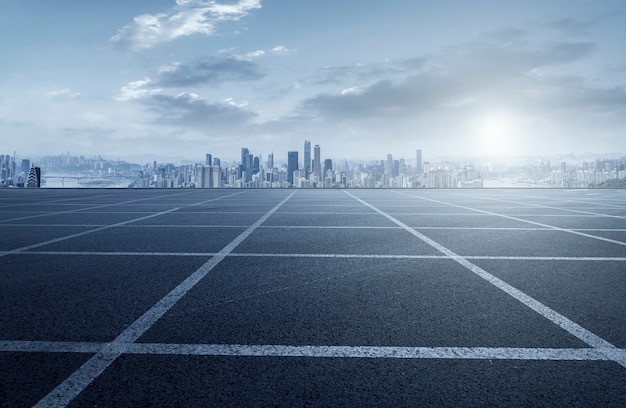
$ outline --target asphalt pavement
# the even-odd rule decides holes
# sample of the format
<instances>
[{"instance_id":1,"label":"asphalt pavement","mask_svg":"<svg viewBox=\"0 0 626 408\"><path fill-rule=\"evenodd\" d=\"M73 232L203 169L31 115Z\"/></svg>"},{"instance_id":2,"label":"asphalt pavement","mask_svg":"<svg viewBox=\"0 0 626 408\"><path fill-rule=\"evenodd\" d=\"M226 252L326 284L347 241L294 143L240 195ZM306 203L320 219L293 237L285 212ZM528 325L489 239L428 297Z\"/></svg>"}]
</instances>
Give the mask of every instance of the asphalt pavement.
<instances>
[{"instance_id":1,"label":"asphalt pavement","mask_svg":"<svg viewBox=\"0 0 626 408\"><path fill-rule=\"evenodd\" d=\"M468 407L489 406L626 407L626 190L548 190L544 189L404 190L74 189L0 189L0 407L320 406Z\"/></svg>"}]
</instances>

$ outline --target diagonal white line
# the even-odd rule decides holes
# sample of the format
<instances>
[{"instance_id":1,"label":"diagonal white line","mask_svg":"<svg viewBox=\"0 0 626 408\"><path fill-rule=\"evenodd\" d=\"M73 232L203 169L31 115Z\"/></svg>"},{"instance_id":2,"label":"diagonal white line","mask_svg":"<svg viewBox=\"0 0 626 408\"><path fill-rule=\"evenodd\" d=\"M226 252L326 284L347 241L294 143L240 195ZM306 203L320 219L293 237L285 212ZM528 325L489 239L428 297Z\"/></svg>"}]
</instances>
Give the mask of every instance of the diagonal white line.
<instances>
[{"instance_id":1,"label":"diagonal white line","mask_svg":"<svg viewBox=\"0 0 626 408\"><path fill-rule=\"evenodd\" d=\"M556 207L539 204L531 203L527 203L516 201L493 198L489 197L479 196L473 196L465 194L453 193L460 196L473 198L477 197L481 199L486 200L506 203L515 204L521 205L525 207L532 207L549 209L553 209L561 211L573 212L578 214L595 215L603 217L622 219L626 220L626 217L608 214L599 213L588 211L572 209Z\"/></svg>"},{"instance_id":2,"label":"diagonal white line","mask_svg":"<svg viewBox=\"0 0 626 408\"><path fill-rule=\"evenodd\" d=\"M600 350L611 349L617 350L617 347L552 309L472 263L464 257L457 254L440 244L410 227L374 206L344 190L344 192L367 207L372 209L403 228L408 232L454 260L472 272L522 303L554 323L592 347ZM626 358L617 358L612 354L611 360L615 361L626 368Z\"/></svg>"},{"instance_id":3,"label":"diagonal white line","mask_svg":"<svg viewBox=\"0 0 626 408\"><path fill-rule=\"evenodd\" d=\"M86 199L99 198L111 196L114 194L103 194L105 195L100 195L81 197L66 198L46 201L38 203L39 204L47 205L49 204L53 204L66 201L82 200ZM24 204L20 202L21 203L16 203L8 205L0 206L0 209L3 209L13 207L18 207L24 205Z\"/></svg>"},{"instance_id":4,"label":"diagonal white line","mask_svg":"<svg viewBox=\"0 0 626 408\"><path fill-rule=\"evenodd\" d=\"M29 245L11 250L0 252L0 257L19 253L50 244L86 235L116 227L123 226L127 224L163 215L180 209L182 207L177 207L168 210L129 220L109 225L65 236L52 239L47 241ZM203 203L219 200L228 197L240 194L240 193L233 194L222 196L199 203L191 204L192 205L200 205Z\"/></svg>"},{"instance_id":5,"label":"diagonal white line","mask_svg":"<svg viewBox=\"0 0 626 408\"><path fill-rule=\"evenodd\" d=\"M56 215L62 214L75 213L83 211L88 211L94 209L102 208L120 205L126 204L153 199L161 198L166 197L171 197L175 195L190 194L188 191L184 193L170 194L166 195L156 196L138 199L122 202L109 204L105 204L97 206L82 208L71 210L55 212L45 213L41 213L34 215L2 220L0 220L2 223L22 220Z\"/></svg>"},{"instance_id":6,"label":"diagonal white line","mask_svg":"<svg viewBox=\"0 0 626 408\"><path fill-rule=\"evenodd\" d=\"M419 199L438 203L464 209L479 212L490 215L527 223L551 229L553 230L565 232L594 239L612 243L624 246L626 246L626 242L611 239L589 234L574 230L554 226L511 216L478 209L455 204L447 202L409 194L392 191L393 193L407 196ZM603 215L596 215L601 217Z\"/></svg>"},{"instance_id":7,"label":"diagonal white line","mask_svg":"<svg viewBox=\"0 0 626 408\"><path fill-rule=\"evenodd\" d=\"M203 278L244 240L295 194L297 189L274 207L227 245L218 253L199 268L139 318L118 335L112 342L108 344L35 405L35 407L65 407L122 354L127 350L130 344L134 342L153 325Z\"/></svg>"}]
</instances>

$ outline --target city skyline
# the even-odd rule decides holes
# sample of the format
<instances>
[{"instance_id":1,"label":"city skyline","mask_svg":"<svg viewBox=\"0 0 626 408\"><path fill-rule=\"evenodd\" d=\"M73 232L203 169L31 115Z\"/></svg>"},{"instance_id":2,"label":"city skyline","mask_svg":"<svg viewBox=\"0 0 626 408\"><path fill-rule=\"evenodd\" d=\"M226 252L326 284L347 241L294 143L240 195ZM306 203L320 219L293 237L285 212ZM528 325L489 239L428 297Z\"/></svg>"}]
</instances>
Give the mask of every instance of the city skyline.
<instances>
[{"instance_id":1,"label":"city skyline","mask_svg":"<svg viewBox=\"0 0 626 408\"><path fill-rule=\"evenodd\" d=\"M158 159L164 161L193 160L199 148L225 158L234 146L247 146L254 151L301 151L303 140L312 140L337 156L375 158L382 152L396 154L419 147L433 155L486 156L616 153L626 131L626 43L626 7L619 1L496 2L484 0L470 3L447 0L433 4L395 0L388 2L319 2L308 4L279 1L244 0L232 1L170 0L102 3L23 1L11 0L0 5L0 34L11 39L2 45L3 61L0 71L0 132L12 150L34 155L67 150L81 154L100 154L134 161Z\"/></svg>"},{"instance_id":2,"label":"city skyline","mask_svg":"<svg viewBox=\"0 0 626 408\"><path fill-rule=\"evenodd\" d=\"M143 165L99 157L71 156L69 152L58 155L48 155L32 160L13 155L0 155L0 187L83 187L174 188L318 188L326 189L342 188L482 188L486 187L621 188L626 187L626 155L594 156L576 156L572 155L488 161L466 159L423 160L422 149L415 149L415 160L389 155L379 160L345 160L334 158L321 158L321 145L314 145L314 159L310 159L310 140L304 142L304 159L300 160L299 151L287 151L287 162L279 159L275 161L273 152L267 155L267 161L263 161L262 155L242 146L240 160L224 160L209 153L204 153L204 159L178 164L153 161Z\"/></svg>"}]
</instances>

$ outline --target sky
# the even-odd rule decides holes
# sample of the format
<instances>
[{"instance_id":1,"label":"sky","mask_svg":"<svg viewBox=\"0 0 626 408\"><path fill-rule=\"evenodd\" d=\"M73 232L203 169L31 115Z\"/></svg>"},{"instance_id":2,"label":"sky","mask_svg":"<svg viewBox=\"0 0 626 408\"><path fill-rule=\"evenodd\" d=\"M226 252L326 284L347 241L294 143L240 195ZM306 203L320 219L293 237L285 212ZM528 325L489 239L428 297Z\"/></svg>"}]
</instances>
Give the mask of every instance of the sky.
<instances>
[{"instance_id":1,"label":"sky","mask_svg":"<svg viewBox=\"0 0 626 408\"><path fill-rule=\"evenodd\" d=\"M415 158L415 149L421 149L425 159L440 156L463 157L494 157L626 152L626 2L610 0L477 0L471 1L363 0L356 1L232 0L111 0L105 1L46 0L3 0L0 4L0 144L5 154L35 155L70 153L136 160L203 160L206 152L225 160L238 158L242 146L265 158L270 153L285 160L290 149L302 152L305 139L321 146L322 156L336 158Z\"/></svg>"}]
</instances>

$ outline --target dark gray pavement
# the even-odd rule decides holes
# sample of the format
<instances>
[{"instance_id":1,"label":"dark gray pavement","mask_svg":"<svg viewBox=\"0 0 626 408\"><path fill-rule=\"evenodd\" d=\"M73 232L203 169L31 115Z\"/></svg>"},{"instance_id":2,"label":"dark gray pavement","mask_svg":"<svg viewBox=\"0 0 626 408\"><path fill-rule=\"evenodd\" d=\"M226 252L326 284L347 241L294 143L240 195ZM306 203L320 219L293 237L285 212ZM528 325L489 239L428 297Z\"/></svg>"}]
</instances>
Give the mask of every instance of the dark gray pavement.
<instances>
[{"instance_id":1,"label":"dark gray pavement","mask_svg":"<svg viewBox=\"0 0 626 408\"><path fill-rule=\"evenodd\" d=\"M569 406L626 407L626 190L142 190L3 189L0 198L0 406L105 406L126 407L149 406Z\"/></svg>"}]
</instances>

